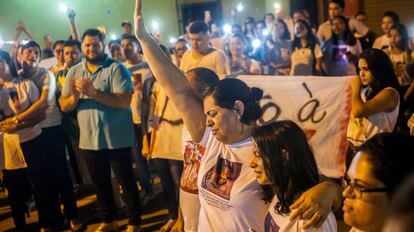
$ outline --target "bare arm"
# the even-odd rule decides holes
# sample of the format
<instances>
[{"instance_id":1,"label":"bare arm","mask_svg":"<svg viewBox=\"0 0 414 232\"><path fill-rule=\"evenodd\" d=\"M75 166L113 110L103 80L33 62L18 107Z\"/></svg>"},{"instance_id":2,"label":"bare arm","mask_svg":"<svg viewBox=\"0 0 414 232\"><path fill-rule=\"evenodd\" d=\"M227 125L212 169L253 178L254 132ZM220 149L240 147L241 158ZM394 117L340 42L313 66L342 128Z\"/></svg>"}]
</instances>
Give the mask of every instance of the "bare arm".
<instances>
[{"instance_id":1,"label":"bare arm","mask_svg":"<svg viewBox=\"0 0 414 232\"><path fill-rule=\"evenodd\" d=\"M152 71L169 98L172 100L179 111L193 139L198 142L202 139L206 127L205 124L205 117L202 102L193 91L190 85L186 80L184 75L169 59L162 51L150 35L145 27L142 12L142 0L136 0L134 19L135 33L141 44L144 55Z\"/></svg>"},{"instance_id":2,"label":"bare arm","mask_svg":"<svg viewBox=\"0 0 414 232\"><path fill-rule=\"evenodd\" d=\"M26 110L25 111L20 113L17 115L16 116L19 121L24 121L34 117L44 110L44 109L48 107L48 97L49 89L43 89L41 93L40 98L35 102Z\"/></svg>"},{"instance_id":3,"label":"bare arm","mask_svg":"<svg viewBox=\"0 0 414 232\"><path fill-rule=\"evenodd\" d=\"M68 15L68 17L70 25L71 33L73 41L74 40L79 40L79 35L78 30L76 25L75 20L76 13L72 10L71 10Z\"/></svg>"},{"instance_id":4,"label":"bare arm","mask_svg":"<svg viewBox=\"0 0 414 232\"><path fill-rule=\"evenodd\" d=\"M355 117L359 118L360 117L367 117L376 113L384 111L388 111L393 110L397 106L398 102L398 93L390 89L384 89L378 93L375 97L365 102L363 102L360 95L361 87L361 82L358 76L354 78L352 85L353 92L352 97L352 107L351 114Z\"/></svg>"},{"instance_id":5,"label":"bare arm","mask_svg":"<svg viewBox=\"0 0 414 232\"><path fill-rule=\"evenodd\" d=\"M61 95L59 99L59 102L60 108L63 112L67 113L73 111L76 107L80 97L73 94L68 96Z\"/></svg>"}]
</instances>

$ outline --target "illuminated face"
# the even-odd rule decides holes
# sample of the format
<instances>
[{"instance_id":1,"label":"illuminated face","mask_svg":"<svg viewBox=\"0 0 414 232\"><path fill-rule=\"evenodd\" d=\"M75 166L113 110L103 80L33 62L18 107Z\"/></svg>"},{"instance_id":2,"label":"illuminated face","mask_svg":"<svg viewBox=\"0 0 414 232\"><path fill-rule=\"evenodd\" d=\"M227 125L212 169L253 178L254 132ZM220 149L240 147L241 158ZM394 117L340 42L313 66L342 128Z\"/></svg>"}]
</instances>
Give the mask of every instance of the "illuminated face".
<instances>
[{"instance_id":1,"label":"illuminated face","mask_svg":"<svg viewBox=\"0 0 414 232\"><path fill-rule=\"evenodd\" d=\"M122 52L126 59L134 59L138 54L138 47L136 43L128 39L123 39L121 42L121 48Z\"/></svg>"},{"instance_id":2,"label":"illuminated face","mask_svg":"<svg viewBox=\"0 0 414 232\"><path fill-rule=\"evenodd\" d=\"M361 58L362 59L359 59L358 65L360 72L359 70L359 75L361 82L364 86L369 86L373 84L374 80L374 78L367 65L366 60Z\"/></svg>"},{"instance_id":3,"label":"illuminated face","mask_svg":"<svg viewBox=\"0 0 414 232\"><path fill-rule=\"evenodd\" d=\"M371 162L367 157L366 151L360 151L355 156L347 173L349 180L352 184L344 189L343 194L345 199L343 208L344 214L344 221L349 225L363 231L380 231L383 223L386 217L389 206L389 200L386 192L361 192L357 189L365 188L369 189L376 188L381 188L385 187L383 183L374 177L373 172L373 167Z\"/></svg>"},{"instance_id":4,"label":"illuminated face","mask_svg":"<svg viewBox=\"0 0 414 232\"><path fill-rule=\"evenodd\" d=\"M229 44L229 48L232 55L239 56L243 55L243 51L244 52L246 47L244 43L240 38L236 37L231 37Z\"/></svg>"},{"instance_id":5,"label":"illuminated face","mask_svg":"<svg viewBox=\"0 0 414 232\"><path fill-rule=\"evenodd\" d=\"M272 37L274 41L278 40L283 35L285 31L284 25L280 22L277 22L273 28L272 29Z\"/></svg>"},{"instance_id":6,"label":"illuminated face","mask_svg":"<svg viewBox=\"0 0 414 232\"><path fill-rule=\"evenodd\" d=\"M40 60L40 51L38 47L30 47L24 49L22 54L21 57L22 62L26 63L28 66L33 67L37 67L38 64Z\"/></svg>"},{"instance_id":7,"label":"illuminated face","mask_svg":"<svg viewBox=\"0 0 414 232\"><path fill-rule=\"evenodd\" d=\"M338 18L337 18L332 21L332 28L333 34L334 32L337 36L338 35L344 32L345 30L345 23L342 19Z\"/></svg>"},{"instance_id":8,"label":"illuminated face","mask_svg":"<svg viewBox=\"0 0 414 232\"><path fill-rule=\"evenodd\" d=\"M81 52L78 48L77 46L66 46L63 48L64 60L64 61L67 67L69 68L75 65L81 61Z\"/></svg>"},{"instance_id":9,"label":"illuminated face","mask_svg":"<svg viewBox=\"0 0 414 232\"><path fill-rule=\"evenodd\" d=\"M98 36L88 36L88 35L83 39L82 48L82 52L86 60L90 62L96 62L100 60L104 54L104 46L102 42L100 41Z\"/></svg>"},{"instance_id":10,"label":"illuminated face","mask_svg":"<svg viewBox=\"0 0 414 232\"><path fill-rule=\"evenodd\" d=\"M260 154L259 150L256 143L253 143L253 151L254 157L252 161L251 162L250 167L254 169L253 170L256 176L256 179L260 185L269 185L272 183L266 174L265 169L262 158Z\"/></svg>"},{"instance_id":11,"label":"illuminated face","mask_svg":"<svg viewBox=\"0 0 414 232\"><path fill-rule=\"evenodd\" d=\"M343 11L343 10L340 6L339 4L334 3L330 2L332 3L329 3L329 7L328 11L329 13L329 17L331 20L337 16L338 16L342 15Z\"/></svg>"},{"instance_id":12,"label":"illuminated face","mask_svg":"<svg viewBox=\"0 0 414 232\"><path fill-rule=\"evenodd\" d=\"M389 37L390 45L394 47L403 47L401 46L402 44L402 38L400 34L397 29L391 29L389 33Z\"/></svg>"},{"instance_id":13,"label":"illuminated face","mask_svg":"<svg viewBox=\"0 0 414 232\"><path fill-rule=\"evenodd\" d=\"M268 24L273 24L274 20L274 19L275 18L270 15L266 15L265 19L265 23Z\"/></svg>"},{"instance_id":14,"label":"illuminated face","mask_svg":"<svg viewBox=\"0 0 414 232\"><path fill-rule=\"evenodd\" d=\"M306 37L308 32L306 26L301 23L296 23L294 28L295 34L298 38L304 38Z\"/></svg>"},{"instance_id":15,"label":"illuminated face","mask_svg":"<svg viewBox=\"0 0 414 232\"><path fill-rule=\"evenodd\" d=\"M389 33L391 28L394 24L394 22L392 18L388 16L386 16L382 18L382 20L381 27L384 33L384 34L388 34Z\"/></svg>"},{"instance_id":16,"label":"illuminated face","mask_svg":"<svg viewBox=\"0 0 414 232\"><path fill-rule=\"evenodd\" d=\"M178 58L182 58L184 54L188 49L187 44L184 42L177 42L175 48L176 54Z\"/></svg>"},{"instance_id":17,"label":"illuminated face","mask_svg":"<svg viewBox=\"0 0 414 232\"><path fill-rule=\"evenodd\" d=\"M63 46L64 48L63 44L57 44L55 47L54 51L53 49L54 55L59 63L64 63Z\"/></svg>"},{"instance_id":18,"label":"illuminated face","mask_svg":"<svg viewBox=\"0 0 414 232\"><path fill-rule=\"evenodd\" d=\"M203 53L208 51L209 47L209 35L205 33L191 34L190 32L189 37L189 38L191 42L191 48L195 51L199 53Z\"/></svg>"},{"instance_id":19,"label":"illuminated face","mask_svg":"<svg viewBox=\"0 0 414 232\"><path fill-rule=\"evenodd\" d=\"M218 140L226 144L230 144L233 143L234 139L240 135L240 127L241 121L237 118L237 114L235 111L218 106L212 96L209 96L204 99L204 111L205 111L207 127L211 127L212 133L216 138Z\"/></svg>"}]
</instances>

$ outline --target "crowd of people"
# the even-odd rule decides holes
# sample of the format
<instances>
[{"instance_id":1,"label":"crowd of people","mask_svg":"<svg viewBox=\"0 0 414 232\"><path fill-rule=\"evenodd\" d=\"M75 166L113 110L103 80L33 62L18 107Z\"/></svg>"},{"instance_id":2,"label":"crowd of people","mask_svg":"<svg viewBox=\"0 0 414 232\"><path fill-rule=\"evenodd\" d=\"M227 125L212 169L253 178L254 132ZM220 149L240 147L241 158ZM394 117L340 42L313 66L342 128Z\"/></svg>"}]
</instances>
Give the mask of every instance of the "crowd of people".
<instances>
[{"instance_id":1,"label":"crowd of people","mask_svg":"<svg viewBox=\"0 0 414 232\"><path fill-rule=\"evenodd\" d=\"M281 18L281 12L268 13L260 21L248 16L243 25L231 24L231 31L223 32L207 11L204 20L193 21L186 28L186 33L170 48L164 45L158 34L151 34L145 27L141 0L136 0L134 23L122 22L123 35L105 46L105 32L96 28L87 29L80 37L76 26L74 10L67 12L72 35L66 40L52 41L50 34L44 37L44 49L35 41L22 21L17 25L15 42L23 32L30 40L23 43L16 42L9 51L0 50L0 165L2 180L7 191L16 231L26 231L27 204L33 194L39 218L39 227L42 232L63 230L84 231L86 227L78 213L75 195L80 186L90 183L94 184L101 223L95 231L120 231L117 222L117 208L123 203L128 217L127 232L142 231L141 207L156 197L149 165L153 165L160 180L168 216L160 231L300 231L337 231L337 221L342 219L355 231L412 231L414 167L410 163L414 148L414 46L397 13L390 11L384 13L381 24L384 34L378 37L366 25L366 16L362 11L351 18L343 16L345 5L343 0L328 0L329 20L317 26L312 24L307 10L296 10L291 17ZM345 176L340 180L328 178L320 172L306 134L295 122L287 119L256 124L263 112L259 102L264 92L239 80L237 75L325 76L333 78L352 76L351 112L347 131L348 147ZM56 63L47 66L52 59Z\"/></svg>"}]
</instances>

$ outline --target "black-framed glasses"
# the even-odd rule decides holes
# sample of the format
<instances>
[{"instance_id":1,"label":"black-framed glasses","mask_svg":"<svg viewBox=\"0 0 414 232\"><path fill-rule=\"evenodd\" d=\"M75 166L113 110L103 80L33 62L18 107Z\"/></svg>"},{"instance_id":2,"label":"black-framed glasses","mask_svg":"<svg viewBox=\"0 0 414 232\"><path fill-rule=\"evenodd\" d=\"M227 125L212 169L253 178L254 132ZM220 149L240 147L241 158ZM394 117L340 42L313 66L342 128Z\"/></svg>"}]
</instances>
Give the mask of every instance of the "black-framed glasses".
<instances>
[{"instance_id":1,"label":"black-framed glasses","mask_svg":"<svg viewBox=\"0 0 414 232\"><path fill-rule=\"evenodd\" d=\"M341 178L341 183L342 187L344 190L348 187L350 187L353 192L355 197L357 198L361 198L362 197L362 193L369 193L378 192L376 193L383 192L387 192L388 190L388 188L387 187L375 188L368 188L361 186L354 182L352 182L348 176L346 176Z\"/></svg>"}]
</instances>

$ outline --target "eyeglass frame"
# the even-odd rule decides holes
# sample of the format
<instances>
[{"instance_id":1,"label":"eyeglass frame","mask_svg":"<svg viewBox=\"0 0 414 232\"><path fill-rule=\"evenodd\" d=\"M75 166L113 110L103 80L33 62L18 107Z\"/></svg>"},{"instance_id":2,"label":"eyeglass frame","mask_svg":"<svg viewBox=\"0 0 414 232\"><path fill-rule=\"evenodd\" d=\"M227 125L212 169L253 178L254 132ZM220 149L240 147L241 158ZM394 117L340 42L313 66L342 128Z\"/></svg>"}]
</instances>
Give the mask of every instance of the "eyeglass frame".
<instances>
[{"instance_id":1,"label":"eyeglass frame","mask_svg":"<svg viewBox=\"0 0 414 232\"><path fill-rule=\"evenodd\" d=\"M388 187L374 188L367 188L359 186L355 186L355 182L351 182L350 178L347 176L345 176L341 178L341 185L344 190L348 187L352 187L351 188L354 193L359 192L360 194L361 195L357 198L361 198L363 193L367 193L382 192L388 192L389 188Z\"/></svg>"}]
</instances>

